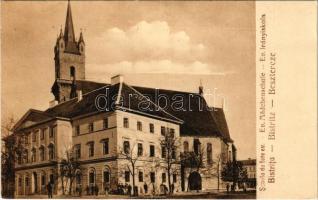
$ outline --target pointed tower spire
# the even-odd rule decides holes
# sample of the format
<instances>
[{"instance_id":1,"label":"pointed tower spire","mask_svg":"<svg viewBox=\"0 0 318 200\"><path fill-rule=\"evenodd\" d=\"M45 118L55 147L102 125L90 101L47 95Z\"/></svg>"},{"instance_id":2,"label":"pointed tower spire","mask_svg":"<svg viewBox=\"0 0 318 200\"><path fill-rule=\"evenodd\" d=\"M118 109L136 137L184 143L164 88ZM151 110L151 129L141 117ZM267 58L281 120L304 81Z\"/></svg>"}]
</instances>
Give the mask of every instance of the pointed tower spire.
<instances>
[{"instance_id":1,"label":"pointed tower spire","mask_svg":"<svg viewBox=\"0 0 318 200\"><path fill-rule=\"evenodd\" d=\"M64 37L63 36L63 32L62 27L61 25L59 37L60 38Z\"/></svg>"},{"instance_id":2,"label":"pointed tower spire","mask_svg":"<svg viewBox=\"0 0 318 200\"><path fill-rule=\"evenodd\" d=\"M80 35L78 43L79 41L79 43L82 42L84 43L83 34L81 29Z\"/></svg>"},{"instance_id":3,"label":"pointed tower spire","mask_svg":"<svg viewBox=\"0 0 318 200\"><path fill-rule=\"evenodd\" d=\"M75 37L73 23L71 9L70 0L68 0L68 3L67 12L65 26L64 35L65 41L66 43L71 42L75 42Z\"/></svg>"}]
</instances>

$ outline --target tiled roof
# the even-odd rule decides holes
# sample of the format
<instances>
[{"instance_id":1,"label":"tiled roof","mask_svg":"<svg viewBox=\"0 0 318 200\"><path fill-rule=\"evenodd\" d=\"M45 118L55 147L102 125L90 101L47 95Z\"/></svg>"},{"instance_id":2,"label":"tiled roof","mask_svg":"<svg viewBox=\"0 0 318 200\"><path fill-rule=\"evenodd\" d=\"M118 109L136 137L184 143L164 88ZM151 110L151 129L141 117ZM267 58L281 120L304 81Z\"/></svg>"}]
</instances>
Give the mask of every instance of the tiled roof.
<instances>
[{"instance_id":1,"label":"tiled roof","mask_svg":"<svg viewBox=\"0 0 318 200\"><path fill-rule=\"evenodd\" d=\"M148 96L152 99L151 100L157 103L162 107L165 106L163 97L156 101L156 100L159 95L168 97L170 102L168 106L164 109L169 113L184 121L184 122L181 126L180 134L184 136L218 136L222 137L227 141L231 141L225 117L222 108L209 108L204 98L200 95L196 93L192 93L177 91L140 87L134 86L135 89ZM183 98L183 104L182 109L177 110L175 107L171 106L171 103L180 100L181 95Z\"/></svg>"},{"instance_id":2,"label":"tiled roof","mask_svg":"<svg viewBox=\"0 0 318 200\"><path fill-rule=\"evenodd\" d=\"M221 137L228 142L233 140L231 140L225 116L222 108L212 108L208 106L204 98L200 95L196 93L192 93L177 91L167 90L134 86L130 86L124 83L122 84L110 85L102 83L98 83L89 81L77 81L77 87L83 91L83 98L79 101L75 98L65 102L61 103L54 107L46 110L45 113L53 116L71 118L82 115L96 112L100 112L95 105L95 100L98 96L107 94L110 98L107 98L108 111L111 111L115 109L123 110L127 112L132 112L151 117L159 118L165 120L176 121L181 123L181 127L180 132L182 136L212 136ZM171 103L180 100L181 95L183 98L183 104L182 109L177 110L175 108L180 106L181 104ZM167 98L168 102L166 107L164 107L165 103L163 98L158 98L158 94ZM101 107L104 107L105 103L101 101Z\"/></svg>"},{"instance_id":3,"label":"tiled roof","mask_svg":"<svg viewBox=\"0 0 318 200\"><path fill-rule=\"evenodd\" d=\"M76 89L81 90L82 90L82 93L85 94L89 92L100 88L106 86L110 85L109 84L96 82L92 81L82 80L76 80Z\"/></svg>"}]
</instances>

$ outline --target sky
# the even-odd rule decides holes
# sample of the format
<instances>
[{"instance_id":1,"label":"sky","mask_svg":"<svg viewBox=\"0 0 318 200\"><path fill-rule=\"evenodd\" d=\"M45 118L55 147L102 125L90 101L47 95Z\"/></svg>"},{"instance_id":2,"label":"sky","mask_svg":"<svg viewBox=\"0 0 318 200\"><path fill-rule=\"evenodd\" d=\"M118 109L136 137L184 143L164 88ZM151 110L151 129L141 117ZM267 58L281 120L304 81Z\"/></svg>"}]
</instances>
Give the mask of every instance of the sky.
<instances>
[{"instance_id":1,"label":"sky","mask_svg":"<svg viewBox=\"0 0 318 200\"><path fill-rule=\"evenodd\" d=\"M125 82L131 85L135 85L192 92L198 92L198 88L201 82L209 104L213 106L224 106L225 113L231 136L237 146L239 159L256 158L255 103L255 7L254 2L202 1L166 1L108 1L73 1L71 5L76 38L82 30L86 47L86 79L109 83L112 76L123 73ZM54 46L61 27L64 29L67 1L3 1L2 5L1 68L1 107L2 121L11 116L18 119L30 108L45 110L53 98L50 90L54 80ZM208 97L209 93L218 95L215 102Z\"/></svg>"}]
</instances>

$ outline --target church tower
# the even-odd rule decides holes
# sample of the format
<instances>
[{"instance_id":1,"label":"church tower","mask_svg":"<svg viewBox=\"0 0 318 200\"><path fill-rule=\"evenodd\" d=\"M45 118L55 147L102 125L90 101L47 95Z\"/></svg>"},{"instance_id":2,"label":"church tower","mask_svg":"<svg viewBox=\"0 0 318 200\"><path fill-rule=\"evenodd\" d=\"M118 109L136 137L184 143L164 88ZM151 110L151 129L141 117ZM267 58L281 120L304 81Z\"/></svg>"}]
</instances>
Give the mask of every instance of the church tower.
<instances>
[{"instance_id":1,"label":"church tower","mask_svg":"<svg viewBox=\"0 0 318 200\"><path fill-rule=\"evenodd\" d=\"M62 27L61 29L55 45L54 50L55 58L54 56L55 64L55 81L51 89L56 101L60 103L76 96L76 80L85 80L85 46L82 31L77 42L75 38L70 1L68 3L64 33L63 32Z\"/></svg>"}]
</instances>

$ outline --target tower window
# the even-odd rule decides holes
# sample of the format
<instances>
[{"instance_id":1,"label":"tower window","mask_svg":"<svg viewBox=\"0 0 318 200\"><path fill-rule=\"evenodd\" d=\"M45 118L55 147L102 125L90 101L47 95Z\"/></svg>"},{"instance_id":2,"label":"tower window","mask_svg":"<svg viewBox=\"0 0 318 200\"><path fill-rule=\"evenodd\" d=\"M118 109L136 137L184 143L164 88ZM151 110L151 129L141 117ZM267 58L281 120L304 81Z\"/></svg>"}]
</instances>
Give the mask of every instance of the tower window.
<instances>
[{"instance_id":1,"label":"tower window","mask_svg":"<svg viewBox=\"0 0 318 200\"><path fill-rule=\"evenodd\" d=\"M75 71L75 67L71 66L70 69L70 75L71 79L75 79L75 73L76 75Z\"/></svg>"}]
</instances>

